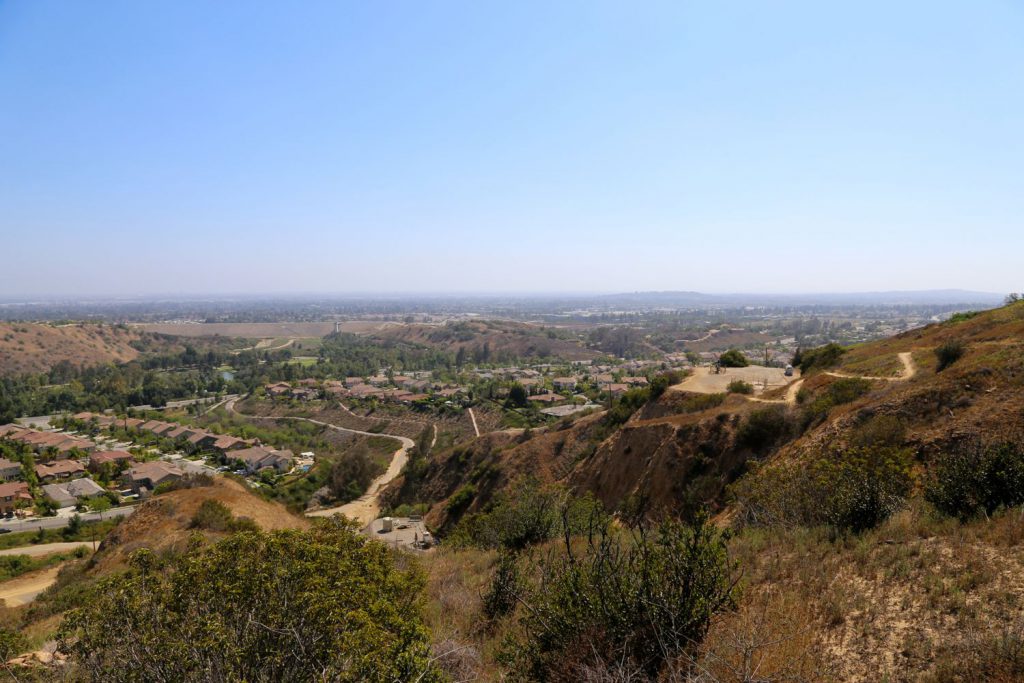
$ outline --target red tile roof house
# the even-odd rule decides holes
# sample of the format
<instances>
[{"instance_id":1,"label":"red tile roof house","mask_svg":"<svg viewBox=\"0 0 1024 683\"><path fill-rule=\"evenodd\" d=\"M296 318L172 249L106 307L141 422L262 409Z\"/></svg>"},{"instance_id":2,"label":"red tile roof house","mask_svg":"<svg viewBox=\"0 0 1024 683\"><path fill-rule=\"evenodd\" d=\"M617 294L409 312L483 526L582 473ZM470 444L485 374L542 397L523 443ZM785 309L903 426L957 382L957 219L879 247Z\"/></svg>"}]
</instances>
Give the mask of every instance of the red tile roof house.
<instances>
[{"instance_id":1,"label":"red tile roof house","mask_svg":"<svg viewBox=\"0 0 1024 683\"><path fill-rule=\"evenodd\" d=\"M573 377L555 377L552 381L554 387L559 390L574 390L577 385L577 380Z\"/></svg>"},{"instance_id":2,"label":"red tile roof house","mask_svg":"<svg viewBox=\"0 0 1024 683\"><path fill-rule=\"evenodd\" d=\"M81 463L71 460L63 460L52 463L35 465L35 470L36 474L41 481L51 481L68 479L83 475L87 472L85 468Z\"/></svg>"},{"instance_id":3,"label":"red tile roof house","mask_svg":"<svg viewBox=\"0 0 1024 683\"><path fill-rule=\"evenodd\" d=\"M252 440L244 440L228 435L221 435L212 443L212 448L222 453L250 446L254 443Z\"/></svg>"},{"instance_id":4,"label":"red tile roof house","mask_svg":"<svg viewBox=\"0 0 1024 683\"><path fill-rule=\"evenodd\" d=\"M286 472L291 469L294 456L290 450L275 450L260 446L239 450L231 451L228 457L232 461L241 461L248 473L254 473L270 466L280 472Z\"/></svg>"},{"instance_id":5,"label":"red tile roof house","mask_svg":"<svg viewBox=\"0 0 1024 683\"><path fill-rule=\"evenodd\" d=\"M7 513L11 512L18 508L23 507L32 503L32 499L29 489L28 484L24 482L14 482L8 483L0 484L0 512Z\"/></svg>"},{"instance_id":6,"label":"red tile roof house","mask_svg":"<svg viewBox=\"0 0 1024 683\"><path fill-rule=\"evenodd\" d=\"M281 382L273 384L269 384L265 386L265 391L268 397L274 398L288 394L292 391L292 387L286 383Z\"/></svg>"},{"instance_id":7,"label":"red tile roof house","mask_svg":"<svg viewBox=\"0 0 1024 683\"><path fill-rule=\"evenodd\" d=\"M177 439L186 437L191 435L192 432L187 428L182 426L178 426L162 435L171 439Z\"/></svg>"},{"instance_id":8,"label":"red tile roof house","mask_svg":"<svg viewBox=\"0 0 1024 683\"><path fill-rule=\"evenodd\" d=\"M10 423L0 426L0 438L9 438L21 433L27 431L25 428L13 423Z\"/></svg>"},{"instance_id":9,"label":"red tile roof house","mask_svg":"<svg viewBox=\"0 0 1024 683\"><path fill-rule=\"evenodd\" d=\"M182 470L165 462L157 461L153 461L138 464L127 471L123 477L126 484L131 488L134 493L141 495L150 491L160 484L178 479L183 476Z\"/></svg>"},{"instance_id":10,"label":"red tile roof house","mask_svg":"<svg viewBox=\"0 0 1024 683\"><path fill-rule=\"evenodd\" d=\"M199 430L191 430L191 434L186 438L189 444L197 448L209 448L214 446L214 445L222 436Z\"/></svg>"},{"instance_id":11,"label":"red tile roof house","mask_svg":"<svg viewBox=\"0 0 1024 683\"><path fill-rule=\"evenodd\" d=\"M355 386L363 384L365 380L361 377L348 377L344 379L344 385L349 388L355 387Z\"/></svg>"},{"instance_id":12,"label":"red tile roof house","mask_svg":"<svg viewBox=\"0 0 1024 683\"><path fill-rule=\"evenodd\" d=\"M564 396L552 393L547 393L545 394L541 394L529 397L529 400L547 403L552 403L567 400Z\"/></svg>"},{"instance_id":13,"label":"red tile roof house","mask_svg":"<svg viewBox=\"0 0 1024 683\"><path fill-rule=\"evenodd\" d=\"M91 454L89 458L89 469L93 471L99 471L105 463L114 463L119 465L122 463L131 463L133 459L132 454L125 451L115 451L104 451Z\"/></svg>"},{"instance_id":14,"label":"red tile roof house","mask_svg":"<svg viewBox=\"0 0 1024 683\"><path fill-rule=\"evenodd\" d=\"M22 477L22 468L20 463L14 462L5 458L0 458L0 478L4 481L9 481L19 479Z\"/></svg>"}]
</instances>

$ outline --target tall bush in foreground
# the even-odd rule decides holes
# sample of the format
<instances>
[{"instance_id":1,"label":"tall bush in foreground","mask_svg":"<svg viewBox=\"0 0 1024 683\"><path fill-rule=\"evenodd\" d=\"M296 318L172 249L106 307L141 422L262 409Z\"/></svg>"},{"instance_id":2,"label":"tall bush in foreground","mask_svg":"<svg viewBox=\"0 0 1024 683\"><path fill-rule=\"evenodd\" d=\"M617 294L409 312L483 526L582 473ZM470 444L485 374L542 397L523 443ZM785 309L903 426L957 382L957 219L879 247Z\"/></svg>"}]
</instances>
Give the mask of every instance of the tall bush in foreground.
<instances>
[{"instance_id":1,"label":"tall bush in foreground","mask_svg":"<svg viewBox=\"0 0 1024 683\"><path fill-rule=\"evenodd\" d=\"M374 681L438 680L429 661L429 644L417 604L423 580L416 572L396 569L389 549L357 535L349 525L331 521L308 531L244 532L210 546L195 546L167 567L159 567L156 558L146 550L134 554L132 573L100 582L93 594L68 614L59 634L60 649L69 653L89 681L279 681L324 680L343 682Z\"/></svg>"},{"instance_id":2,"label":"tall bush in foreground","mask_svg":"<svg viewBox=\"0 0 1024 683\"><path fill-rule=\"evenodd\" d=\"M566 537L559 552L551 554L542 564L540 584L526 594L521 639L509 645L505 655L515 676L529 681L574 681L584 679L585 672L627 670L635 673L637 680L656 680L667 664L691 651L704 638L713 615L734 605L736 578L726 553L725 538L702 514L691 528L676 522L664 522L655 532L641 527L626 532L604 524L582 539Z\"/></svg>"}]
</instances>

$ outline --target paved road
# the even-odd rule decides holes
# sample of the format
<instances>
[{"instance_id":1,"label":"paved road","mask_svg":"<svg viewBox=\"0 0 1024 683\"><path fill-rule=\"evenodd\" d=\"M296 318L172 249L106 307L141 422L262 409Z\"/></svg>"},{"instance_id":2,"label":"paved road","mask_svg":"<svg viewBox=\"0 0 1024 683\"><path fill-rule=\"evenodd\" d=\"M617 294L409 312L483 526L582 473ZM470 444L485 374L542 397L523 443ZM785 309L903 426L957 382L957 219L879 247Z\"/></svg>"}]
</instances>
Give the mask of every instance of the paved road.
<instances>
[{"instance_id":1,"label":"paved road","mask_svg":"<svg viewBox=\"0 0 1024 683\"><path fill-rule=\"evenodd\" d=\"M56 517L42 517L23 520L14 519L0 521L0 528L9 529L13 532L34 531L40 528L50 529L61 528L68 526L71 516L64 517L58 516ZM113 517L124 517L132 514L137 506L122 506L124 507L113 508L101 514L103 520ZM99 513L80 513L81 521L98 521L102 518Z\"/></svg>"}]
</instances>

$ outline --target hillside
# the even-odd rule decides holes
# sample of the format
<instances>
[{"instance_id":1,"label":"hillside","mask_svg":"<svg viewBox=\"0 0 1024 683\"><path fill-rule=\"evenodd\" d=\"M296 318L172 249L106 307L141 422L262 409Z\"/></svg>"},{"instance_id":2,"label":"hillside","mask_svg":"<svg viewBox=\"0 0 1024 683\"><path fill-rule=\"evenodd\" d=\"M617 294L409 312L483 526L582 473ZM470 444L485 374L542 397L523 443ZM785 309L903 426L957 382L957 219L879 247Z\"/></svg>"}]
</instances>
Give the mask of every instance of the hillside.
<instances>
[{"instance_id":1,"label":"hillside","mask_svg":"<svg viewBox=\"0 0 1024 683\"><path fill-rule=\"evenodd\" d=\"M794 403L786 403L784 389L757 402L742 396L698 395L670 392L640 408L620 427L607 425L607 412L527 434L500 432L433 455L392 497L432 502L428 518L443 535L469 513L487 510L505 495L514 500L527 477L593 494L613 510L642 500L654 516L659 510L688 516L703 502L718 511L717 522L734 528L729 551L743 575L743 591L735 609L716 620L695 657L710 680L752 680L751 662L760 661L757 680L904 681L1024 680L1024 554L1019 487L986 489L1015 502L960 519L935 507L931 486L962 497L974 475L970 466L937 471L941 463L968 459L982 447L1010 443L1011 453L1024 454L1024 302L854 347L834 359L809 367ZM482 558L477 551L453 551L431 562L438 586L477 584ZM487 651L492 641L468 628L472 615L459 623L439 619L437 628L458 644ZM857 515L880 505L882 513L856 528L827 523L829 512L845 505ZM940 372L936 349L952 341L961 344L962 355ZM1017 456L986 477L1019 476L1024 459ZM468 615L482 608L467 589L459 608ZM904 469L887 469L885 457L909 457ZM867 453L881 454L881 465L873 465Z\"/></svg>"},{"instance_id":2,"label":"hillside","mask_svg":"<svg viewBox=\"0 0 1024 683\"><path fill-rule=\"evenodd\" d=\"M78 367L84 367L106 363L118 363L130 361L139 355L139 351L132 343L138 344L144 336L139 332L125 327L86 323L80 324L57 325L28 323L0 323L0 376L44 372L61 362L68 362Z\"/></svg>"},{"instance_id":3,"label":"hillside","mask_svg":"<svg viewBox=\"0 0 1024 683\"><path fill-rule=\"evenodd\" d=\"M785 388L764 395L768 404L738 395L698 395L670 392L640 410L618 429L596 429L595 417L537 432L523 443L505 433L486 435L476 442L436 455L425 468L421 499L439 503L464 485L472 484L483 498L469 507L485 504L493 491L511 483L522 473L596 494L612 510L629 497L642 496L655 508L684 512L703 502L719 507L725 503L724 488L745 472L748 460L789 461L824 449L844 446L872 419L888 415L902 424L903 445L912 448L923 462L942 450L966 440L1024 440L1024 304L1017 304L854 347L842 355L834 367L811 370L805 377L795 405L784 404ZM964 357L943 372L936 372L935 347L954 339L964 343ZM912 379L901 381L899 353L910 353L916 372ZM499 473L485 486L476 485L482 468Z\"/></svg>"},{"instance_id":4,"label":"hillside","mask_svg":"<svg viewBox=\"0 0 1024 683\"><path fill-rule=\"evenodd\" d=\"M552 329L547 329L528 324L505 321L457 321L440 325L412 324L387 328L373 334L373 338L385 341L410 343L465 353L471 360L499 362L516 358L537 358L556 357L563 360L585 360L601 356L598 352L584 348L578 339L561 335Z\"/></svg>"},{"instance_id":5,"label":"hillside","mask_svg":"<svg viewBox=\"0 0 1024 683\"><path fill-rule=\"evenodd\" d=\"M155 551L183 550L194 530L193 519L202 504L207 501L215 501L225 506L235 517L250 520L265 531L289 528L309 528L308 520L287 511L283 505L257 497L242 484L225 478L215 478L212 485L172 491L154 498L146 503L114 529L103 541L96 556L94 573L102 574L123 566L131 553L141 548L148 548ZM218 536L213 532L205 530L206 535Z\"/></svg>"}]
</instances>

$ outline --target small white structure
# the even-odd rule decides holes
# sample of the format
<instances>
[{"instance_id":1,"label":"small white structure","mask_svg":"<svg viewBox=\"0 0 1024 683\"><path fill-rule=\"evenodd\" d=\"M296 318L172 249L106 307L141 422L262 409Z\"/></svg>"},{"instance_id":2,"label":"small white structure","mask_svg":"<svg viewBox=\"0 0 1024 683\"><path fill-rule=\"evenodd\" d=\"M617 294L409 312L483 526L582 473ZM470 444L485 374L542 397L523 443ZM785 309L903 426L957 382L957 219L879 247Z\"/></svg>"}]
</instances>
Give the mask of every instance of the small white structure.
<instances>
[{"instance_id":1,"label":"small white structure","mask_svg":"<svg viewBox=\"0 0 1024 683\"><path fill-rule=\"evenodd\" d=\"M393 529L393 521L391 517L384 517L382 520L381 532L390 533Z\"/></svg>"}]
</instances>

